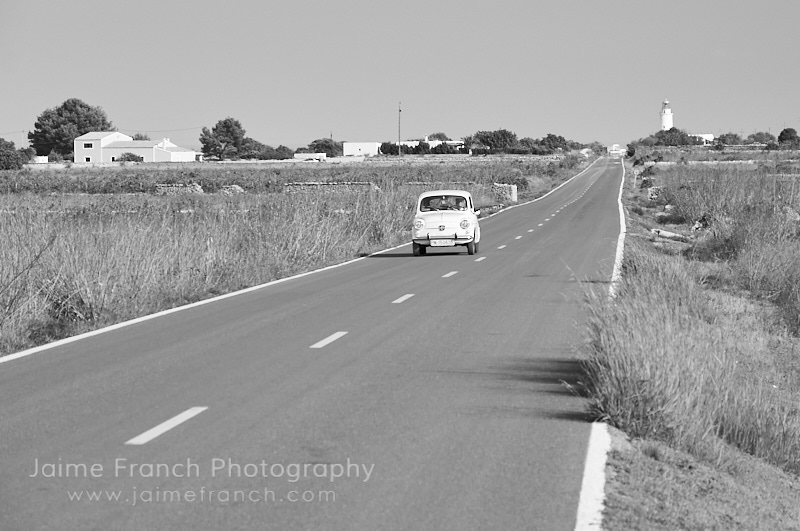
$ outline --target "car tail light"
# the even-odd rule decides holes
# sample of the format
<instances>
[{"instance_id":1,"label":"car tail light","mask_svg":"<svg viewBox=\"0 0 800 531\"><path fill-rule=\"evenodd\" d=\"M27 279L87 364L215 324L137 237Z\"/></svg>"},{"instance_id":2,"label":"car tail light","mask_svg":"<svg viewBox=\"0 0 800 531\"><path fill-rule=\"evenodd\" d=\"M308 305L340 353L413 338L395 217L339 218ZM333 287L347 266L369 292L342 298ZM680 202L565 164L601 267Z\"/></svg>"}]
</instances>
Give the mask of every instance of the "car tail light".
<instances>
[{"instance_id":1,"label":"car tail light","mask_svg":"<svg viewBox=\"0 0 800 531\"><path fill-rule=\"evenodd\" d=\"M420 230L420 229L424 228L425 224L424 220L420 219L415 219L413 226L416 230Z\"/></svg>"},{"instance_id":2,"label":"car tail light","mask_svg":"<svg viewBox=\"0 0 800 531\"><path fill-rule=\"evenodd\" d=\"M463 229L468 229L470 225L470 221L467 219L462 219L460 223L460 227Z\"/></svg>"}]
</instances>

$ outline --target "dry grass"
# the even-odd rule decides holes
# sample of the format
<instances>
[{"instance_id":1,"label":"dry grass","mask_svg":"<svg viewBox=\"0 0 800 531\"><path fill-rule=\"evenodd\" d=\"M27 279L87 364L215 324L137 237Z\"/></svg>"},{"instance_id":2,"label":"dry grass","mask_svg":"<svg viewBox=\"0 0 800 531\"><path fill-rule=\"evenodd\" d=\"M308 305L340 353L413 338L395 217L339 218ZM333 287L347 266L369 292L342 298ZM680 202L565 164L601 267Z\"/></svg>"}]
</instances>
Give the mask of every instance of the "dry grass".
<instances>
[{"instance_id":1,"label":"dry grass","mask_svg":"<svg viewBox=\"0 0 800 531\"><path fill-rule=\"evenodd\" d=\"M723 442L795 473L800 473L800 393L797 386L773 386L775 381L786 382L785 368L769 363L760 364L754 371L754 360L770 359L771 335L765 328L768 317L751 302L743 312L738 298L708 293L681 257L659 255L634 239L626 249L625 277L615 301L590 296L588 342L584 364L587 373L586 386L594 416L608 421L633 437L658 439L713 460L718 458L718 445Z\"/></svg>"},{"instance_id":2,"label":"dry grass","mask_svg":"<svg viewBox=\"0 0 800 531\"><path fill-rule=\"evenodd\" d=\"M664 200L648 201L645 192L629 183L623 195L629 213L623 280L615 300L588 295L589 322L582 359L586 374L584 386L593 414L625 432L634 442L634 451L611 456L611 469L616 477L608 484L608 529L743 529L800 528L800 512L786 513L786 500L796 500L800 465L800 344L797 334L798 265L800 258L795 217L800 190L791 180L758 172L680 167L656 174L656 184L667 189ZM659 216L669 229L690 236L689 243L669 245L648 233L667 202L676 208L667 216ZM691 223L704 216L710 223L708 229L692 236Z\"/></svg>"}]
</instances>

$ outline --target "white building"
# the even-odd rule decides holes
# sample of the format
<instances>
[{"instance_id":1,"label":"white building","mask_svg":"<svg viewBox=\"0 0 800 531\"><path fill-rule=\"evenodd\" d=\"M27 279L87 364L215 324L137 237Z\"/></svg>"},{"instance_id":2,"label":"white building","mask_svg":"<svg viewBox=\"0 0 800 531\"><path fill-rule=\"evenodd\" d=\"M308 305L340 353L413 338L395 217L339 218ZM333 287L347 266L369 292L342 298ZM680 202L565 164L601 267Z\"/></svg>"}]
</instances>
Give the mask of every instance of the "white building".
<instances>
[{"instance_id":1,"label":"white building","mask_svg":"<svg viewBox=\"0 0 800 531\"><path fill-rule=\"evenodd\" d=\"M343 142L343 156L378 156L381 144L380 142Z\"/></svg>"},{"instance_id":2,"label":"white building","mask_svg":"<svg viewBox=\"0 0 800 531\"><path fill-rule=\"evenodd\" d=\"M443 141L437 140L429 140L429 136L425 136L423 140L421 141L418 140L406 141L401 142L402 145L413 148L417 147L421 142L427 143L431 149L443 144L453 147L457 149L464 147L464 143L463 140L447 140ZM397 142L394 143L397 145Z\"/></svg>"},{"instance_id":3,"label":"white building","mask_svg":"<svg viewBox=\"0 0 800 531\"><path fill-rule=\"evenodd\" d=\"M74 139L74 163L108 163L118 161L123 154L128 153L141 157L143 162L195 162L198 152L175 145L167 137L159 141L147 140L135 140L131 137L122 133L113 131L109 132L89 132Z\"/></svg>"},{"instance_id":4,"label":"white building","mask_svg":"<svg viewBox=\"0 0 800 531\"><path fill-rule=\"evenodd\" d=\"M710 133L689 133L688 136L695 138L702 141L703 145L712 145L715 139L714 135Z\"/></svg>"},{"instance_id":5,"label":"white building","mask_svg":"<svg viewBox=\"0 0 800 531\"><path fill-rule=\"evenodd\" d=\"M672 129L673 127L673 114L670 107L669 100L665 99L662 105L660 114L661 120L661 131Z\"/></svg>"}]
</instances>

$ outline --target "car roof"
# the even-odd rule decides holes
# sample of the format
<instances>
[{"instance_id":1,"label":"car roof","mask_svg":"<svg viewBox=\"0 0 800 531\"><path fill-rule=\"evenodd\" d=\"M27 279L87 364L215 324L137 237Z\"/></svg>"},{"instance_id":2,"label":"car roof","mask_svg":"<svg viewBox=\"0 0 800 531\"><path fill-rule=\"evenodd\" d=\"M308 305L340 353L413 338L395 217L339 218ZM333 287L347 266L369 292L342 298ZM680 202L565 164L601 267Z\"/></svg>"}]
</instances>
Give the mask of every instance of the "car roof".
<instances>
[{"instance_id":1,"label":"car roof","mask_svg":"<svg viewBox=\"0 0 800 531\"><path fill-rule=\"evenodd\" d=\"M471 197L471 194L468 192L463 190L445 189L440 190L435 190L423 192L419 197L420 199L424 197L446 195L460 195L466 197Z\"/></svg>"}]
</instances>

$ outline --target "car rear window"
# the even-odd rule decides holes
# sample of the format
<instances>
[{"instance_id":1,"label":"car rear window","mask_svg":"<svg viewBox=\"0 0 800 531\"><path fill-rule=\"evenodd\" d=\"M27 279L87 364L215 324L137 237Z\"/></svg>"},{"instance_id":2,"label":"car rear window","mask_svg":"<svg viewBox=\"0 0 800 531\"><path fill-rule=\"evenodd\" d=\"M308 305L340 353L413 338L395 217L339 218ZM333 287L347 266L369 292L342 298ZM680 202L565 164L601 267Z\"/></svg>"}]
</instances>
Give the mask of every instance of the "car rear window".
<instances>
[{"instance_id":1,"label":"car rear window","mask_svg":"<svg viewBox=\"0 0 800 531\"><path fill-rule=\"evenodd\" d=\"M440 196L431 196L425 197L421 200L419 210L423 212L427 211L446 210L466 210L468 203L466 197L458 195L444 195Z\"/></svg>"}]
</instances>

